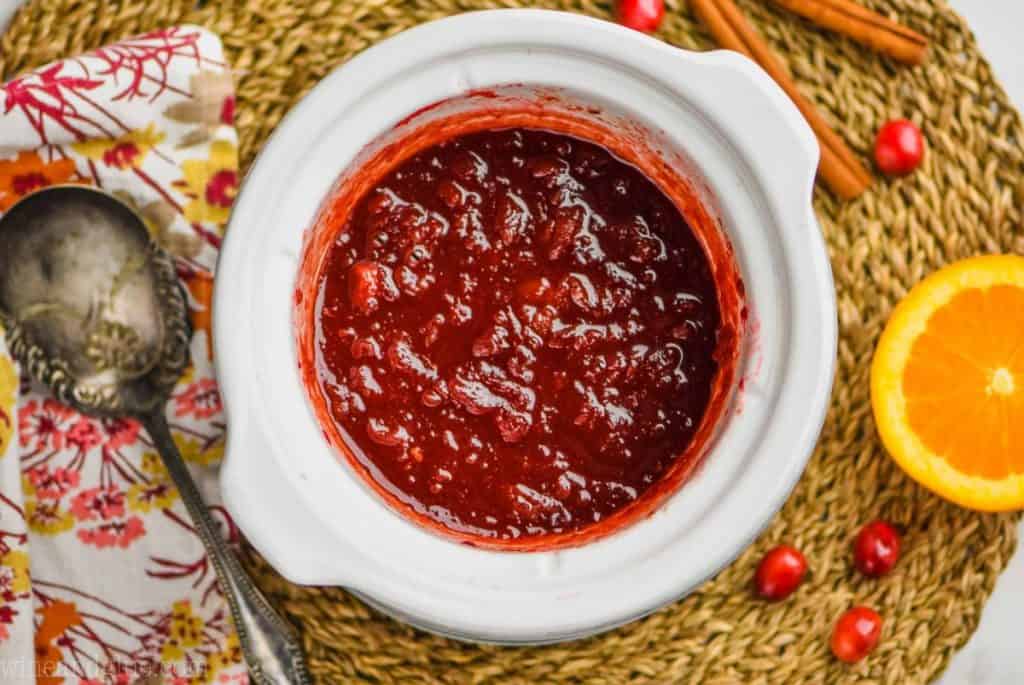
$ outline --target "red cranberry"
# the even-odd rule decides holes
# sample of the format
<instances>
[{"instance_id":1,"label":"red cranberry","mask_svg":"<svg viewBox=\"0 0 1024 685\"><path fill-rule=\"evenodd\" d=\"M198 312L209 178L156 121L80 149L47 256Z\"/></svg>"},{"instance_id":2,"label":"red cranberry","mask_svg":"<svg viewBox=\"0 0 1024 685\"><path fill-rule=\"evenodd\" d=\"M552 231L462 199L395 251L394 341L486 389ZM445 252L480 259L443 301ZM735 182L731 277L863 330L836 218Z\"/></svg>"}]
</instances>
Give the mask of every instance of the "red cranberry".
<instances>
[{"instance_id":1,"label":"red cranberry","mask_svg":"<svg viewBox=\"0 0 1024 685\"><path fill-rule=\"evenodd\" d=\"M532 216L530 211L524 200L510 191L498 197L495 206L495 218L500 239L506 246L514 244L518 239L527 235L531 226Z\"/></svg>"},{"instance_id":2,"label":"red cranberry","mask_svg":"<svg viewBox=\"0 0 1024 685\"><path fill-rule=\"evenodd\" d=\"M395 300L400 293L394 282L391 269L376 262L368 260L361 260L352 265L348 274L348 293L353 309L365 315L372 314L380 307L382 299L390 302Z\"/></svg>"},{"instance_id":3,"label":"red cranberry","mask_svg":"<svg viewBox=\"0 0 1024 685\"><path fill-rule=\"evenodd\" d=\"M858 606L850 609L841 616L835 625L831 639L831 648L834 655L840 660L847 663L854 663L861 660L874 649L878 642L883 624L881 616L870 608Z\"/></svg>"},{"instance_id":4,"label":"red cranberry","mask_svg":"<svg viewBox=\"0 0 1024 685\"><path fill-rule=\"evenodd\" d=\"M510 348L512 343L509 340L509 331L505 328L501 326L492 325L485 330L484 334L474 340L471 349L473 357L478 358L484 358L493 356Z\"/></svg>"},{"instance_id":5,"label":"red cranberry","mask_svg":"<svg viewBox=\"0 0 1024 685\"><path fill-rule=\"evenodd\" d=\"M564 165L560 159L550 155L545 155L533 158L528 161L526 165L527 169L534 178L555 178L559 172L564 170Z\"/></svg>"},{"instance_id":6,"label":"red cranberry","mask_svg":"<svg viewBox=\"0 0 1024 685\"><path fill-rule=\"evenodd\" d=\"M902 176L910 173L918 167L923 159L925 147L923 136L918 127L910 121L902 119L888 122L879 131L875 145L874 153L877 166L884 173L891 176Z\"/></svg>"},{"instance_id":7,"label":"red cranberry","mask_svg":"<svg viewBox=\"0 0 1024 685\"><path fill-rule=\"evenodd\" d=\"M512 444L521 441L529 431L532 426L532 418L530 414L510 409L502 409L497 414L495 420L495 424L503 440L507 443Z\"/></svg>"},{"instance_id":8,"label":"red cranberry","mask_svg":"<svg viewBox=\"0 0 1024 685\"><path fill-rule=\"evenodd\" d=\"M449 179L444 179L438 183L437 190L437 195L450 209L458 206L462 203L464 195L455 182Z\"/></svg>"},{"instance_id":9,"label":"red cranberry","mask_svg":"<svg viewBox=\"0 0 1024 685\"><path fill-rule=\"evenodd\" d=\"M366 427L366 431L369 438L376 444L389 447L407 445L412 439L405 426L396 422L374 417L370 417L367 422Z\"/></svg>"},{"instance_id":10,"label":"red cranberry","mask_svg":"<svg viewBox=\"0 0 1024 685\"><path fill-rule=\"evenodd\" d=\"M387 356L390 367L398 374L426 381L433 381L437 379L437 368L430 359L417 353L413 348L408 334L400 333L395 335L387 350Z\"/></svg>"},{"instance_id":11,"label":"red cranberry","mask_svg":"<svg viewBox=\"0 0 1024 685\"><path fill-rule=\"evenodd\" d=\"M645 33L650 33L657 29L664 15L664 0L619 0L617 7L617 21L623 25Z\"/></svg>"},{"instance_id":12,"label":"red cranberry","mask_svg":"<svg viewBox=\"0 0 1024 685\"><path fill-rule=\"evenodd\" d=\"M787 545L781 545L772 549L764 556L755 573L755 588L759 596L774 601L781 600L792 594L802 582L806 574L807 568L806 559L799 550Z\"/></svg>"},{"instance_id":13,"label":"red cranberry","mask_svg":"<svg viewBox=\"0 0 1024 685\"><path fill-rule=\"evenodd\" d=\"M584 211L578 207L557 208L554 216L542 230L541 240L547 250L547 257L553 261L560 259L571 247L584 222Z\"/></svg>"},{"instance_id":14,"label":"red cranberry","mask_svg":"<svg viewBox=\"0 0 1024 685\"><path fill-rule=\"evenodd\" d=\"M377 298L379 289L378 278L379 264L369 261L361 261L353 265L350 270L348 279L349 295L352 306L358 311L367 314L374 312L380 305Z\"/></svg>"},{"instance_id":15,"label":"red cranberry","mask_svg":"<svg viewBox=\"0 0 1024 685\"><path fill-rule=\"evenodd\" d=\"M876 520L864 526L858 535L854 543L854 562L857 568L865 575L871 577L879 577L889 572L895 565L899 557L900 549L900 537L893 527L881 520Z\"/></svg>"},{"instance_id":16,"label":"red cranberry","mask_svg":"<svg viewBox=\"0 0 1024 685\"><path fill-rule=\"evenodd\" d=\"M551 283L546 277L535 277L518 283L516 290L519 296L526 301L531 303L552 302L553 298L550 293L551 289Z\"/></svg>"}]
</instances>

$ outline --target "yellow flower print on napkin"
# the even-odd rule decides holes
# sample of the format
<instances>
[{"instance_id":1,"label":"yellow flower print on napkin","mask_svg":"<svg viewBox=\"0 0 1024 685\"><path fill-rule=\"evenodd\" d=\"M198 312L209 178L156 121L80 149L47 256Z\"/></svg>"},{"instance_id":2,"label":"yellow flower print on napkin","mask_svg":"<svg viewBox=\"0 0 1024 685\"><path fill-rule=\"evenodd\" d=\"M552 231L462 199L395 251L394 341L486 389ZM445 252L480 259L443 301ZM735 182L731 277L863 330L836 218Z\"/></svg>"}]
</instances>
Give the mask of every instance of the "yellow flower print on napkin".
<instances>
[{"instance_id":1,"label":"yellow flower print on napkin","mask_svg":"<svg viewBox=\"0 0 1024 685\"><path fill-rule=\"evenodd\" d=\"M218 225L226 223L230 213L230 209L238 190L238 157L236 145L223 140L216 140L211 145L208 159L190 159L182 163L183 179L174 183L191 200L184 208L184 217L191 222L211 222Z\"/></svg>"},{"instance_id":2,"label":"yellow flower print on napkin","mask_svg":"<svg viewBox=\"0 0 1024 685\"><path fill-rule=\"evenodd\" d=\"M200 646L205 625L202 618L193 614L190 601L182 600L173 604L168 635L161 649L161 657L164 662L171 662L179 660L184 657L186 649Z\"/></svg>"},{"instance_id":3,"label":"yellow flower print on napkin","mask_svg":"<svg viewBox=\"0 0 1024 685\"><path fill-rule=\"evenodd\" d=\"M156 452L147 451L143 453L141 464L141 469L146 473L159 478L170 478L162 460Z\"/></svg>"},{"instance_id":4,"label":"yellow flower print on napkin","mask_svg":"<svg viewBox=\"0 0 1024 685\"><path fill-rule=\"evenodd\" d=\"M168 478L158 478L148 482L140 482L132 484L127 491L127 505L131 511L146 513L156 509L163 509L171 506L178 496L177 491Z\"/></svg>"},{"instance_id":5,"label":"yellow flower print on napkin","mask_svg":"<svg viewBox=\"0 0 1024 685\"><path fill-rule=\"evenodd\" d=\"M25 519L30 530L37 533L47 535L56 535L71 530L74 526L75 520L69 510L60 508L60 499L37 499L37 489L28 475L23 475L21 480L22 484L22 491L25 498Z\"/></svg>"},{"instance_id":6,"label":"yellow flower print on napkin","mask_svg":"<svg viewBox=\"0 0 1024 685\"><path fill-rule=\"evenodd\" d=\"M237 633L233 632L228 636L223 651L209 654L207 662L212 675L235 664L242 663L242 651Z\"/></svg>"},{"instance_id":7,"label":"yellow flower print on napkin","mask_svg":"<svg viewBox=\"0 0 1024 685\"><path fill-rule=\"evenodd\" d=\"M120 169L138 168L151 150L165 139L165 134L157 129L152 123L144 129L135 130L117 138L105 139L95 139L72 144L72 150L92 160L101 162L107 166Z\"/></svg>"},{"instance_id":8,"label":"yellow flower print on napkin","mask_svg":"<svg viewBox=\"0 0 1024 685\"><path fill-rule=\"evenodd\" d=\"M0 160L0 212L6 211L20 199L34 191L48 186L75 181L76 169L74 162L69 159L58 159L45 163L36 151L22 151L12 160Z\"/></svg>"},{"instance_id":9,"label":"yellow flower print on napkin","mask_svg":"<svg viewBox=\"0 0 1024 685\"><path fill-rule=\"evenodd\" d=\"M223 458L224 450L223 437L219 438L209 445L202 445L198 439L183 436L175 432L174 440L182 456L185 461L205 466L219 462Z\"/></svg>"},{"instance_id":10,"label":"yellow flower print on napkin","mask_svg":"<svg viewBox=\"0 0 1024 685\"><path fill-rule=\"evenodd\" d=\"M4 456L14 435L15 425L15 406L18 387L18 378L13 365L9 358L0 353L0 459Z\"/></svg>"},{"instance_id":11,"label":"yellow flower print on napkin","mask_svg":"<svg viewBox=\"0 0 1024 685\"><path fill-rule=\"evenodd\" d=\"M154 452L148 451L143 453L140 466L142 471L150 477L149 482L139 482L130 486L127 492L127 506L133 511L146 513L153 510L170 507L179 496L159 455ZM217 463L223 458L224 448L222 436L208 446L204 446L199 440L174 433L174 440L185 462L207 465Z\"/></svg>"},{"instance_id":12,"label":"yellow flower print on napkin","mask_svg":"<svg viewBox=\"0 0 1024 685\"><path fill-rule=\"evenodd\" d=\"M74 526L74 518L70 512L61 508L59 502L53 501L27 499L25 503L25 516L29 529L37 533L45 535L56 535L71 530Z\"/></svg>"},{"instance_id":13,"label":"yellow flower print on napkin","mask_svg":"<svg viewBox=\"0 0 1024 685\"><path fill-rule=\"evenodd\" d=\"M12 574L12 578L9 590L16 594L20 594L28 592L31 586L29 572L29 557L26 552L19 550L10 550L0 558L0 566L10 569Z\"/></svg>"}]
</instances>

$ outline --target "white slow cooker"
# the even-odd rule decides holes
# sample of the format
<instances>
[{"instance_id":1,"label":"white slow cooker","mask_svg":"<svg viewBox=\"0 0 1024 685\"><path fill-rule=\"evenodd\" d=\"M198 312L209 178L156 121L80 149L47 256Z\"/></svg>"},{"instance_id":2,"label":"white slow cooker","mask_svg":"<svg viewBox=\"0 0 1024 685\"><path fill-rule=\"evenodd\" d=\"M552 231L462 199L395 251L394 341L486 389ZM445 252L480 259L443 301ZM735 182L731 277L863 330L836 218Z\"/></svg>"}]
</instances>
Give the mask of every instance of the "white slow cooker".
<instances>
[{"instance_id":1,"label":"white slow cooker","mask_svg":"<svg viewBox=\"0 0 1024 685\"><path fill-rule=\"evenodd\" d=\"M830 394L836 350L836 310L828 257L810 203L819 152L812 132L782 91L753 63L732 52L688 53L618 25L576 15L534 10L501 10L466 14L426 24L378 44L334 71L312 90L278 127L248 174L234 208L217 271L214 307L214 338L219 379L229 419L222 487L226 506L247 538L282 575L295 583L344 586L391 615L425 629L463 639L522 644L575 639L631 621L687 594L733 559L765 527L798 480L818 436ZM749 319L732 401L701 469L651 516L609 536L579 547L545 552L495 552L458 544L426 531L387 507L327 442L311 408L300 376L293 324L293 295L306 232L339 176L371 146L378 146L406 127L473 103L468 93L484 90L546 93L650 132L648 143L689 178L731 242L745 286Z\"/></svg>"}]
</instances>

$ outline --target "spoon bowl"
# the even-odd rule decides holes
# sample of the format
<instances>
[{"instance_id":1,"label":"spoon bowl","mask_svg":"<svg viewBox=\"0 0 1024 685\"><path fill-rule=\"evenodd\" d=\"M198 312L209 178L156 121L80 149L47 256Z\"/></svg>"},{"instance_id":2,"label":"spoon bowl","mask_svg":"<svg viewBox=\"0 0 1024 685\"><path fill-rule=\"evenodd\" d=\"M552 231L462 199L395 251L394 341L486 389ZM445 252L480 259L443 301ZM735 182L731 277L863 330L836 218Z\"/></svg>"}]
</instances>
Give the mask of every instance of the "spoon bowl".
<instances>
[{"instance_id":1,"label":"spoon bowl","mask_svg":"<svg viewBox=\"0 0 1024 685\"><path fill-rule=\"evenodd\" d=\"M130 208L112 195L81 186L62 186L31 194L3 215L0 237L0 311L13 355L24 361L30 373L53 390L58 399L92 415L145 415L162 406L188 363L189 328L185 296L177 279L172 259L151 241L145 224Z\"/></svg>"}]
</instances>

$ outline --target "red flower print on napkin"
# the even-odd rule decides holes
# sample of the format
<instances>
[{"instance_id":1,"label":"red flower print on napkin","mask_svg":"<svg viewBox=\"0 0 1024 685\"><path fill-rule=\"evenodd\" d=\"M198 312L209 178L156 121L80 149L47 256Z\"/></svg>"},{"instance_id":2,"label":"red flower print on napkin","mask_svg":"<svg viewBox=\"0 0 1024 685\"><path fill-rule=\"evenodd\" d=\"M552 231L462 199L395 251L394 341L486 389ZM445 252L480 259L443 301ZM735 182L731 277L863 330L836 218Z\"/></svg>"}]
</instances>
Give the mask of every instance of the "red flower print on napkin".
<instances>
[{"instance_id":1,"label":"red flower print on napkin","mask_svg":"<svg viewBox=\"0 0 1024 685\"><path fill-rule=\"evenodd\" d=\"M100 525L92 529L82 529L77 532L78 538L83 542L101 548L115 547L126 548L133 542L145 534L145 527L141 518L134 516L124 521L114 521Z\"/></svg>"},{"instance_id":2,"label":"red flower print on napkin","mask_svg":"<svg viewBox=\"0 0 1024 685\"><path fill-rule=\"evenodd\" d=\"M175 397L175 415L179 417L191 415L197 418L209 418L219 413L222 408L221 397L215 381L209 378L203 378L187 387L185 391Z\"/></svg>"},{"instance_id":3,"label":"red flower print on napkin","mask_svg":"<svg viewBox=\"0 0 1024 685\"><path fill-rule=\"evenodd\" d=\"M51 471L44 465L30 470L26 476L35 489L37 499L59 499L79 484L80 476L79 471L62 468L57 468Z\"/></svg>"},{"instance_id":4,"label":"red flower print on napkin","mask_svg":"<svg viewBox=\"0 0 1024 685\"><path fill-rule=\"evenodd\" d=\"M91 488L80 492L72 499L70 510L78 521L89 521L99 519L107 520L124 515L125 495L115 486L110 486L106 488Z\"/></svg>"},{"instance_id":5,"label":"red flower print on napkin","mask_svg":"<svg viewBox=\"0 0 1024 685\"><path fill-rule=\"evenodd\" d=\"M75 422L67 432L66 437L67 445L77 447L79 451L84 453L95 447L103 442L103 436L95 421L85 417L81 417Z\"/></svg>"},{"instance_id":6,"label":"red flower print on napkin","mask_svg":"<svg viewBox=\"0 0 1024 685\"><path fill-rule=\"evenodd\" d=\"M65 433L71 420L76 414L70 409L51 399L41 401L34 399L25 403L18 412L18 422L19 442L22 448L29 448L37 453L47 449L60 450L65 444Z\"/></svg>"},{"instance_id":7,"label":"red flower print on napkin","mask_svg":"<svg viewBox=\"0 0 1024 685\"><path fill-rule=\"evenodd\" d=\"M119 418L106 418L101 420L101 428L106 437L104 448L108 450L115 450L136 443L141 429L139 422L133 419Z\"/></svg>"}]
</instances>

